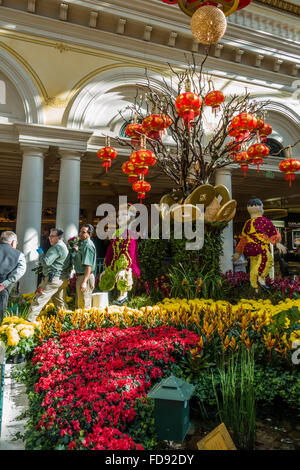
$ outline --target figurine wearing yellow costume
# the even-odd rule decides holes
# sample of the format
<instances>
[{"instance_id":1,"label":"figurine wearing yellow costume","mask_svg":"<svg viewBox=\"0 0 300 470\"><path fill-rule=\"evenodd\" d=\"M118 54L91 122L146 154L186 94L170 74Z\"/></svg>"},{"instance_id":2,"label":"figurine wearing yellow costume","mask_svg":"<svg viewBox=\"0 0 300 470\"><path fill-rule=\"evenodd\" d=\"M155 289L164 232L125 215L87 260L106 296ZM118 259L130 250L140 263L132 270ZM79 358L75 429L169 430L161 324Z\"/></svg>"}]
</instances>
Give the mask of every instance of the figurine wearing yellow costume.
<instances>
[{"instance_id":1,"label":"figurine wearing yellow costume","mask_svg":"<svg viewBox=\"0 0 300 470\"><path fill-rule=\"evenodd\" d=\"M242 236L233 256L233 261L237 261L242 253L246 256L250 258L250 282L252 287L256 289L260 286L266 288L265 279L269 272L273 261L270 248L270 244L276 245L280 253L286 253L286 248L280 243L281 235L271 221L263 216L263 202L259 199L255 197L248 201L247 208L251 218L245 222L242 232Z\"/></svg>"}]
</instances>

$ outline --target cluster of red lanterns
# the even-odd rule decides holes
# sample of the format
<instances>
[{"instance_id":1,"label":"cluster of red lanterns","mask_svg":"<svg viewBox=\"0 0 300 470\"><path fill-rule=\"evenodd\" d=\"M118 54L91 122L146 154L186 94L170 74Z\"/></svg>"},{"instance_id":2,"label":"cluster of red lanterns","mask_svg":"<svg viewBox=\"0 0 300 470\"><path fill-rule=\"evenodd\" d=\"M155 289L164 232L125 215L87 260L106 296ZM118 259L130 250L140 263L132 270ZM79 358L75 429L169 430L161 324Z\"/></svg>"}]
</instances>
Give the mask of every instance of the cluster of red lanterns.
<instances>
[{"instance_id":1,"label":"cluster of red lanterns","mask_svg":"<svg viewBox=\"0 0 300 470\"><path fill-rule=\"evenodd\" d=\"M132 189L139 194L137 194L140 201L145 198L147 192L151 191L151 184L144 180L144 177L148 175L149 167L153 166L156 162L156 158L153 152L146 149L146 139L145 135L141 135L140 142L141 147L139 150L135 150L131 155L129 161L126 161L122 166L122 172L128 176L128 180L129 184L132 184Z\"/></svg>"},{"instance_id":2,"label":"cluster of red lanterns","mask_svg":"<svg viewBox=\"0 0 300 470\"><path fill-rule=\"evenodd\" d=\"M265 124L261 118L257 118L253 115L245 111L234 117L231 122L226 133L235 139L236 145L233 152L230 155L236 163L239 163L245 177L249 167L249 163L257 165L258 173L259 171L259 166L263 163L263 159L269 155L269 148L262 142L267 140L266 136L272 133L272 128L269 124ZM245 142L250 136L257 134L257 142L252 145L246 150Z\"/></svg>"},{"instance_id":3,"label":"cluster of red lanterns","mask_svg":"<svg viewBox=\"0 0 300 470\"><path fill-rule=\"evenodd\" d=\"M238 163L245 176L249 168L249 163L256 165L259 173L259 166L263 164L263 159L269 155L269 149L267 145L265 145L267 138L272 132L272 126L264 122L263 118L257 118L250 113L244 112L233 118L227 131L229 135L235 139L227 144L229 155L237 163ZM289 181L289 186L291 186L292 182L295 178L295 172L300 170L300 161L291 157L291 149L289 157L280 162L279 169L286 174L285 180ZM252 144L247 150L245 146L245 140L249 138L252 134L257 134L257 142ZM242 141L242 148L240 144Z\"/></svg>"}]
</instances>

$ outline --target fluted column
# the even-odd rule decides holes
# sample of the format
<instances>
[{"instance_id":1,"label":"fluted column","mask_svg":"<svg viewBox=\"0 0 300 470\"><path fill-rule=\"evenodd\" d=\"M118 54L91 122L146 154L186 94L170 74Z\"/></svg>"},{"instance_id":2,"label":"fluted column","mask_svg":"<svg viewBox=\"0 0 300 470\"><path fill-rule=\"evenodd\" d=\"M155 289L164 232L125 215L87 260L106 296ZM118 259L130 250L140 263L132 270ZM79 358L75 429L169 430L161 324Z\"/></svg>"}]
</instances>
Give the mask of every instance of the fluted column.
<instances>
[{"instance_id":1,"label":"fluted column","mask_svg":"<svg viewBox=\"0 0 300 470\"><path fill-rule=\"evenodd\" d=\"M222 273L225 273L226 271L233 270L233 264L232 260L233 250L233 223L234 222L230 221L227 226L222 232L223 242L223 254L220 259L220 265ZM227 187L231 196L232 196L232 189L231 170L227 168L223 168L216 171L215 185L219 185L221 184Z\"/></svg>"},{"instance_id":2,"label":"fluted column","mask_svg":"<svg viewBox=\"0 0 300 470\"><path fill-rule=\"evenodd\" d=\"M41 227L42 207L43 193L44 149L33 147L23 147L23 159L19 194L17 218L16 229L19 244L18 247L24 254L27 262L27 269L25 274L20 281L20 293L31 293L36 289L37 281L37 275L31 271L37 265L38 255L36 250L39 246L40 240Z\"/></svg>"},{"instance_id":3,"label":"fluted column","mask_svg":"<svg viewBox=\"0 0 300 470\"><path fill-rule=\"evenodd\" d=\"M64 237L65 241L78 234L78 229L80 210L80 164L81 160L80 153L65 150L60 150L61 160L58 195L57 204L56 227L64 229Z\"/></svg>"}]
</instances>

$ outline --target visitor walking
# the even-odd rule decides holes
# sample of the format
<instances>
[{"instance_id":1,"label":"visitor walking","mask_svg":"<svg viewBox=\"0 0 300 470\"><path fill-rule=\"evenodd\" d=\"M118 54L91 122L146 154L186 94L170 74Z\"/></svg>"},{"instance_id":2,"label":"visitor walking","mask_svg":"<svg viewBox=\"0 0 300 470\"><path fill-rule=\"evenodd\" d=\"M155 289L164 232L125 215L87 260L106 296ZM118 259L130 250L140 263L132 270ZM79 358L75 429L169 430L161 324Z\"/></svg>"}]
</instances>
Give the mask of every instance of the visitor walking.
<instances>
[{"instance_id":1,"label":"visitor walking","mask_svg":"<svg viewBox=\"0 0 300 470\"><path fill-rule=\"evenodd\" d=\"M48 303L51 298L56 308L66 310L66 288L68 284L68 278L70 262L69 253L66 245L62 240L64 232L60 229L54 228L50 230L49 242L51 246L44 255L42 248L37 249L40 255L40 259L43 269L44 278L38 288L30 308L28 317L29 321L34 321L44 306Z\"/></svg>"},{"instance_id":2,"label":"visitor walking","mask_svg":"<svg viewBox=\"0 0 300 470\"><path fill-rule=\"evenodd\" d=\"M11 231L4 231L0 237L0 325L6 310L10 293L14 285L26 272L26 261L23 253L16 249L18 243L16 234Z\"/></svg>"},{"instance_id":3,"label":"visitor walking","mask_svg":"<svg viewBox=\"0 0 300 470\"><path fill-rule=\"evenodd\" d=\"M95 287L95 276L94 274L96 270L96 249L94 244L91 240L91 236L94 231L94 227L90 224L86 224L81 227L79 234L79 238L80 240L78 246L73 247L72 259L77 277L76 284L76 308L89 309L92 307L92 294Z\"/></svg>"}]
</instances>

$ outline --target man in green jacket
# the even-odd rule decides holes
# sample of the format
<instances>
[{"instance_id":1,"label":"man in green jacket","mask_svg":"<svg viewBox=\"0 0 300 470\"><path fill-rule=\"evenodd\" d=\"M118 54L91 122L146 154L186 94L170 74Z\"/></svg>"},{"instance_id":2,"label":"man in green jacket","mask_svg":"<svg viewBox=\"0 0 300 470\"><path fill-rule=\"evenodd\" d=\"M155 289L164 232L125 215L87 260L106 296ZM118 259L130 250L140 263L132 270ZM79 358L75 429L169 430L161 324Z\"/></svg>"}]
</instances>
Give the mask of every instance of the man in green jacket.
<instances>
[{"instance_id":1,"label":"man in green jacket","mask_svg":"<svg viewBox=\"0 0 300 470\"><path fill-rule=\"evenodd\" d=\"M79 234L79 244L73 248L72 258L77 277L76 284L76 308L85 309L90 309L92 306L92 294L95 287L95 277L94 273L96 270L96 260L97 258L95 245L90 238L95 228L90 224L86 224L81 227Z\"/></svg>"},{"instance_id":2,"label":"man in green jacket","mask_svg":"<svg viewBox=\"0 0 300 470\"><path fill-rule=\"evenodd\" d=\"M30 321L34 321L44 306L48 303L51 298L57 310L67 310L66 299L66 288L68 284L70 260L68 248L62 239L63 235L63 230L56 228L50 230L49 242L51 246L45 255L41 247L37 250L40 255L40 261L42 265L44 278L38 288L30 308L28 319Z\"/></svg>"}]
</instances>

